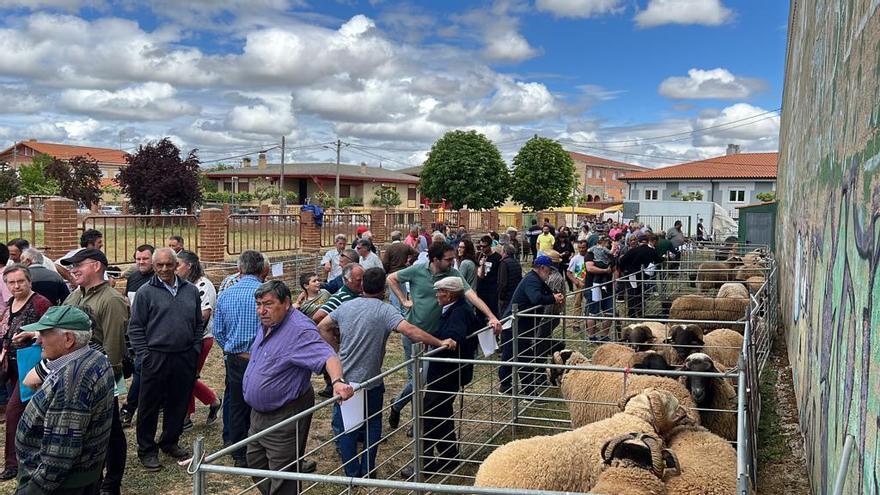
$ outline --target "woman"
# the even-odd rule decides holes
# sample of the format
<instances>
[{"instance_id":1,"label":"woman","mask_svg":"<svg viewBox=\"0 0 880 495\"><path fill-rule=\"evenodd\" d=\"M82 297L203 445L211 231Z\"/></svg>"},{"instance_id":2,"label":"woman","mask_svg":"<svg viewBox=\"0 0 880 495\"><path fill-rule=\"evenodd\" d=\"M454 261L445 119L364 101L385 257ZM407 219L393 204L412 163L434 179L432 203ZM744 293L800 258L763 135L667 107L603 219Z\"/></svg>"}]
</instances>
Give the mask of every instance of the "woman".
<instances>
[{"instance_id":1,"label":"woman","mask_svg":"<svg viewBox=\"0 0 880 495\"><path fill-rule=\"evenodd\" d=\"M297 298L293 306L310 318L331 296L328 291L320 288L321 283L319 277L314 273L304 273L300 276L299 283L302 291Z\"/></svg>"},{"instance_id":2,"label":"woman","mask_svg":"<svg viewBox=\"0 0 880 495\"><path fill-rule=\"evenodd\" d=\"M559 264L559 272L565 274L568 268L570 259L574 255L575 249L571 239L571 232L568 227L562 227L559 231L557 238L554 244L554 250L559 253L561 260ZM571 281L567 280L569 291L572 291Z\"/></svg>"},{"instance_id":3,"label":"woman","mask_svg":"<svg viewBox=\"0 0 880 495\"><path fill-rule=\"evenodd\" d=\"M202 350L197 367L197 375L201 371L212 347L214 342L212 331L212 314L218 297L213 283L204 274L198 255L192 251L182 250L177 255L178 264L176 270L177 276L195 285L199 291L204 329L202 344ZM221 408L221 401L213 390L201 381L197 380L194 386L188 409L188 416L183 425L184 431L193 427L191 416L195 411L195 398L209 407L206 424L210 425L216 423L217 415Z\"/></svg>"},{"instance_id":4,"label":"woman","mask_svg":"<svg viewBox=\"0 0 880 495\"><path fill-rule=\"evenodd\" d=\"M0 351L0 363L6 370L13 389L5 411L5 469L0 475L2 481L14 479L18 472L18 462L15 449L15 436L18 424L25 407L20 398L19 380L16 356L16 349L29 347L36 337L35 332L22 332L21 327L38 321L51 305L50 300L32 291L30 270L22 264L12 264L3 270L3 280L12 295L6 303L7 307L0 318L0 336L2 336L2 351Z\"/></svg>"},{"instance_id":5,"label":"woman","mask_svg":"<svg viewBox=\"0 0 880 495\"><path fill-rule=\"evenodd\" d=\"M458 269L462 276L468 283L472 289L476 290L477 276L477 259L475 246L471 240L466 238L460 241L457 248L457 255Z\"/></svg>"}]
</instances>

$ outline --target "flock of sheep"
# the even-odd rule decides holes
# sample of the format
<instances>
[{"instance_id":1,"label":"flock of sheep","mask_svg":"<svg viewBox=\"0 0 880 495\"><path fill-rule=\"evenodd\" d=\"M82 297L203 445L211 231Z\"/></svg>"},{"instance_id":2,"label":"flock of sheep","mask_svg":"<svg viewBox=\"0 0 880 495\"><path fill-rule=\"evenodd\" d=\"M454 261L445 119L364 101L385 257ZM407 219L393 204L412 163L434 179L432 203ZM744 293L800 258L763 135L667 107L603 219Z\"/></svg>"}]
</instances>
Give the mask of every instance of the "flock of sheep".
<instances>
[{"instance_id":1,"label":"flock of sheep","mask_svg":"<svg viewBox=\"0 0 880 495\"><path fill-rule=\"evenodd\" d=\"M737 438L737 404L736 375L727 371L740 365L743 326L719 322L742 320L749 305L750 294L764 285L764 253L755 252L727 261L702 263L696 284L702 292L720 286L716 294L680 296L671 304L670 320L711 320L719 323L688 324L636 323L623 328L621 342L604 344L595 349L590 359L576 350L555 351L551 362L561 365L600 366L625 369L624 374L583 367L576 369L548 368L550 383L558 384L568 407L573 430L550 436L538 436L511 442L496 449L481 465L476 476L475 486L565 491L623 495L734 494L736 490L736 452L731 443ZM640 372L647 369L712 373L716 375L690 374L675 378Z\"/></svg>"}]
</instances>

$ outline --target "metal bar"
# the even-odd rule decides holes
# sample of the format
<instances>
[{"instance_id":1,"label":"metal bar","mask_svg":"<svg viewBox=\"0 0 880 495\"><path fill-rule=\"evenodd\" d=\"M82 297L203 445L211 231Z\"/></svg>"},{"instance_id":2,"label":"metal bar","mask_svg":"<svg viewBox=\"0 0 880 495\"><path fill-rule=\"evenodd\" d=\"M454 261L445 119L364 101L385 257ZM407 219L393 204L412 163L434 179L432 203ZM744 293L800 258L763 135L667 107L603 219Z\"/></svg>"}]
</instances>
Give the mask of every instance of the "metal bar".
<instances>
[{"instance_id":1,"label":"metal bar","mask_svg":"<svg viewBox=\"0 0 880 495\"><path fill-rule=\"evenodd\" d=\"M206 473L200 469L200 462L204 454L204 436L200 436L194 441L192 462L195 469L192 473L193 481L193 495L204 495L206 492Z\"/></svg>"},{"instance_id":2,"label":"metal bar","mask_svg":"<svg viewBox=\"0 0 880 495\"><path fill-rule=\"evenodd\" d=\"M851 435L847 435L845 441L841 457L841 460L837 471L835 483L833 491L833 495L842 495L844 492L847 472L855 438Z\"/></svg>"},{"instance_id":3,"label":"metal bar","mask_svg":"<svg viewBox=\"0 0 880 495\"><path fill-rule=\"evenodd\" d=\"M423 431L422 414L421 393L422 389L421 357L421 345L414 342L411 346L411 354L413 358L412 396L411 397L413 414L412 429L413 427L414 461L413 465L415 479L418 483L422 481L422 455L424 447L422 437Z\"/></svg>"}]
</instances>

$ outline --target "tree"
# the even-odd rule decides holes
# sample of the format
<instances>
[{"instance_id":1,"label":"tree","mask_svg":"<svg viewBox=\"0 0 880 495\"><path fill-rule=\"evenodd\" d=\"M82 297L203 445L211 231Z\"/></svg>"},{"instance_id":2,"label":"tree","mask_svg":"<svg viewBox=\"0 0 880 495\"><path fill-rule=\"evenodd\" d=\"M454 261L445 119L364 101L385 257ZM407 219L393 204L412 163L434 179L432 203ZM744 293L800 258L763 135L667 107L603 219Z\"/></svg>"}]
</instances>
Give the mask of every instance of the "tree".
<instances>
[{"instance_id":1,"label":"tree","mask_svg":"<svg viewBox=\"0 0 880 495\"><path fill-rule=\"evenodd\" d=\"M97 160L81 156L76 156L68 160L55 159L45 167L44 173L47 179L56 181L60 186L58 194L82 204L87 205L97 204L101 198L101 181L102 175Z\"/></svg>"},{"instance_id":2,"label":"tree","mask_svg":"<svg viewBox=\"0 0 880 495\"><path fill-rule=\"evenodd\" d=\"M420 176L420 187L422 195L434 201L446 200L456 208L467 207L473 209L489 209L503 204L507 198L510 180L509 171L498 150L492 142L483 135L472 130L468 131L455 130L448 132L432 146Z\"/></svg>"},{"instance_id":3,"label":"tree","mask_svg":"<svg viewBox=\"0 0 880 495\"><path fill-rule=\"evenodd\" d=\"M21 184L15 170L9 168L6 163L0 163L0 202L4 203L18 195Z\"/></svg>"},{"instance_id":4,"label":"tree","mask_svg":"<svg viewBox=\"0 0 880 495\"><path fill-rule=\"evenodd\" d=\"M577 184L574 162L570 155L556 142L550 139L535 136L524 144L513 160L514 165L511 192L511 199L527 208L537 211L547 208L571 204L573 192Z\"/></svg>"},{"instance_id":5,"label":"tree","mask_svg":"<svg viewBox=\"0 0 880 495\"><path fill-rule=\"evenodd\" d=\"M166 137L158 142L140 146L134 154L127 156L128 165L119 172L116 179L124 193L129 197L132 204L137 210L148 212L181 207L189 209L202 201L202 191L199 180L200 169L196 149L191 150L185 159L181 159L180 150Z\"/></svg>"},{"instance_id":6,"label":"tree","mask_svg":"<svg viewBox=\"0 0 880 495\"><path fill-rule=\"evenodd\" d=\"M683 193L680 191L676 191L670 194L671 197L682 199L680 200L685 201L701 201L703 198L703 193L699 191L696 191L688 193Z\"/></svg>"},{"instance_id":7,"label":"tree","mask_svg":"<svg viewBox=\"0 0 880 495\"><path fill-rule=\"evenodd\" d=\"M758 200L762 201L763 202L768 202L775 201L776 197L776 191L772 191L770 192L758 193L756 196Z\"/></svg>"},{"instance_id":8,"label":"tree","mask_svg":"<svg viewBox=\"0 0 880 495\"><path fill-rule=\"evenodd\" d=\"M46 177L46 169L51 165L54 160L51 156L42 153L33 157L31 164L19 166L18 171L19 177L21 184L20 194L25 195L57 195L60 191L60 185L58 181L52 178Z\"/></svg>"},{"instance_id":9,"label":"tree","mask_svg":"<svg viewBox=\"0 0 880 495\"><path fill-rule=\"evenodd\" d=\"M373 207L392 208L400 205L402 203L400 196L395 187L380 186L380 187L374 190L374 198L371 203Z\"/></svg>"}]
</instances>

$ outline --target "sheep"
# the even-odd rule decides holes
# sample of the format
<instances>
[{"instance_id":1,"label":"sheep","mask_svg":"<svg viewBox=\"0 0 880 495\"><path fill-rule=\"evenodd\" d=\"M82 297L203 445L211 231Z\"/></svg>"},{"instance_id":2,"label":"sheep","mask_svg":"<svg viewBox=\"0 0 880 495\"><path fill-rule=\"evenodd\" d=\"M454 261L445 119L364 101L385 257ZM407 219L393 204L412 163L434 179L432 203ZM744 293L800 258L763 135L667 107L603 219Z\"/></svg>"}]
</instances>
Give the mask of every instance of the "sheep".
<instances>
[{"instance_id":1,"label":"sheep","mask_svg":"<svg viewBox=\"0 0 880 495\"><path fill-rule=\"evenodd\" d=\"M700 411L700 423L712 432L728 440L736 440L737 428L737 418L735 413L729 411L735 410L737 406L737 390L726 380L718 377L682 376L678 381L689 390L694 402L702 409L712 409ZM687 357L681 371L708 372L719 373L721 365L716 365L710 357L704 353L696 353Z\"/></svg>"},{"instance_id":2,"label":"sheep","mask_svg":"<svg viewBox=\"0 0 880 495\"><path fill-rule=\"evenodd\" d=\"M744 338L740 333L734 330L726 328L714 330L706 334L703 338L703 352L711 358L714 363L719 364L726 368L732 368L738 366L739 359L743 344Z\"/></svg>"},{"instance_id":3,"label":"sheep","mask_svg":"<svg viewBox=\"0 0 880 495\"><path fill-rule=\"evenodd\" d=\"M587 492L595 485L601 474L603 465L602 448L607 440L624 434L637 433L664 434L681 424L690 424L687 415L674 396L663 391L650 389L628 396L619 402L623 411L601 421L551 436L539 436L514 441L498 447L481 463L475 478L475 486L523 489L535 489L580 492Z\"/></svg>"},{"instance_id":4,"label":"sheep","mask_svg":"<svg viewBox=\"0 0 880 495\"><path fill-rule=\"evenodd\" d=\"M665 324L657 322L644 322L629 325L623 328L620 341L632 344L633 349L637 351L646 351L654 348L652 344L664 342L668 336L668 329Z\"/></svg>"},{"instance_id":5,"label":"sheep","mask_svg":"<svg viewBox=\"0 0 880 495\"><path fill-rule=\"evenodd\" d=\"M617 411L614 406L621 396L650 388L666 391L674 395L680 404L688 411L688 416L699 425L699 413L693 410L695 403L686 388L676 380L660 376L605 372L586 369L582 370L570 370L548 369L549 382L554 385L559 384L563 396L568 402L572 427L578 427L610 417ZM553 363L575 365L586 363L586 358L578 351L564 350L553 354ZM646 365L655 366L660 369L669 368L665 361L655 359L659 354L653 353Z\"/></svg>"},{"instance_id":6,"label":"sheep","mask_svg":"<svg viewBox=\"0 0 880 495\"><path fill-rule=\"evenodd\" d=\"M670 476L664 479L668 494L685 495L733 495L736 491L736 451L727 441L703 427L691 425L684 425L674 428L668 436L666 444L676 460L679 473L675 476Z\"/></svg>"},{"instance_id":7,"label":"sheep","mask_svg":"<svg viewBox=\"0 0 880 495\"><path fill-rule=\"evenodd\" d=\"M751 293L755 294L759 292L763 286L765 282L766 278L763 275L759 276L753 276L746 279L746 283Z\"/></svg>"},{"instance_id":8,"label":"sheep","mask_svg":"<svg viewBox=\"0 0 880 495\"><path fill-rule=\"evenodd\" d=\"M677 298L672 302L669 315L670 319L687 320L732 321L738 321L744 319L749 303L748 299L706 297L698 295L685 295ZM702 323L701 325L706 332L716 328L726 327L728 324L721 323L717 324ZM733 329L741 331L742 326L736 324Z\"/></svg>"},{"instance_id":9,"label":"sheep","mask_svg":"<svg viewBox=\"0 0 880 495\"><path fill-rule=\"evenodd\" d=\"M745 285L738 283L733 283L729 282L723 284L719 289L716 298L730 298L749 299L749 292Z\"/></svg>"},{"instance_id":10,"label":"sheep","mask_svg":"<svg viewBox=\"0 0 880 495\"><path fill-rule=\"evenodd\" d=\"M657 369L664 370L673 369L669 365L665 357L652 350L636 352L628 347L623 346L619 344L609 343L600 346L596 349L590 359L590 364L598 366L639 369Z\"/></svg>"},{"instance_id":11,"label":"sheep","mask_svg":"<svg viewBox=\"0 0 880 495\"><path fill-rule=\"evenodd\" d=\"M702 329L699 325L691 324L677 324L670 327L670 337L664 342L669 345L664 346L659 352L663 355L667 362L672 365L680 365L691 353L698 352L703 348L704 342L704 333Z\"/></svg>"},{"instance_id":12,"label":"sheep","mask_svg":"<svg viewBox=\"0 0 880 495\"><path fill-rule=\"evenodd\" d=\"M745 281L750 278L759 276L763 277L767 271L765 267L757 265L745 265L736 269L734 279L740 281Z\"/></svg>"},{"instance_id":13,"label":"sheep","mask_svg":"<svg viewBox=\"0 0 880 495\"><path fill-rule=\"evenodd\" d=\"M662 439L650 434L631 433L608 440L601 450L602 459L607 467L599 476L597 482L589 491L594 494L635 495L662 495L667 493L666 487L662 480L666 471L670 470L674 475L678 475L678 461L669 449L664 448Z\"/></svg>"},{"instance_id":14,"label":"sheep","mask_svg":"<svg viewBox=\"0 0 880 495\"><path fill-rule=\"evenodd\" d=\"M725 261L705 262L698 265L698 271L696 274L696 286L701 291L713 291L721 283L728 282L734 280L735 271L742 263L742 259L738 257L734 256L729 258Z\"/></svg>"},{"instance_id":15,"label":"sheep","mask_svg":"<svg viewBox=\"0 0 880 495\"><path fill-rule=\"evenodd\" d=\"M767 261L767 257L766 253L759 249L751 252L747 253L742 256L743 266L762 266L766 265Z\"/></svg>"}]
</instances>

